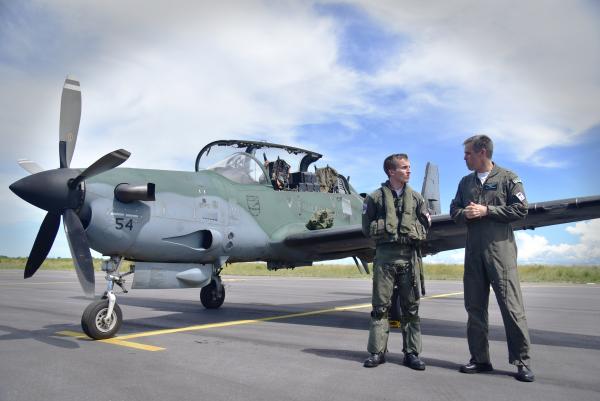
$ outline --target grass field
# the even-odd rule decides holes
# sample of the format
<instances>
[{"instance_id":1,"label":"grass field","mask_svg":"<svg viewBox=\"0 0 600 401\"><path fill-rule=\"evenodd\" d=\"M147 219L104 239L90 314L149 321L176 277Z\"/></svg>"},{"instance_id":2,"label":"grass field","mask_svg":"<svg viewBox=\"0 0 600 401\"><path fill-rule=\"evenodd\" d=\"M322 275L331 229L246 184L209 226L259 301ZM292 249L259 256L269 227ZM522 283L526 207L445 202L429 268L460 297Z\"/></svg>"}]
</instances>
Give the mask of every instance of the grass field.
<instances>
[{"instance_id":1,"label":"grass field","mask_svg":"<svg viewBox=\"0 0 600 401\"><path fill-rule=\"evenodd\" d=\"M274 271L269 271L264 263L237 263L227 265L223 271L224 275L272 276L279 277L318 277L341 278L359 278L370 279L370 275L360 274L357 268L353 265L343 265L327 264ZM524 265L519 267L521 281L526 282L585 283L600 283L600 266L557 266L535 265ZM463 270L463 265L431 264L425 264L425 279L444 280L462 280ZM63 259L47 259L40 269L57 270L73 270L73 265L70 258ZM9 258L0 256L0 269L23 269L27 258ZM95 269L99 270L101 261L97 258L94 262Z\"/></svg>"}]
</instances>

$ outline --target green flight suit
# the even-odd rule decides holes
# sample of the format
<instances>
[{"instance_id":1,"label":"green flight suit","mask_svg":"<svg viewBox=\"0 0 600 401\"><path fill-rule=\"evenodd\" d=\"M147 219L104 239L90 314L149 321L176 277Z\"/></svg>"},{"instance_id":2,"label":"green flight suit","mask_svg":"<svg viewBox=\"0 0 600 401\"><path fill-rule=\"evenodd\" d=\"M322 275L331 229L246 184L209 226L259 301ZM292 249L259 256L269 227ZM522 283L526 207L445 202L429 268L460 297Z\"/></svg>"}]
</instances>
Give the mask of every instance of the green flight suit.
<instances>
[{"instance_id":1,"label":"green flight suit","mask_svg":"<svg viewBox=\"0 0 600 401\"><path fill-rule=\"evenodd\" d=\"M467 229L464 270L464 295L465 307L468 313L467 336L472 363L490 363L488 336L488 307L490 284L494 290L504 323L509 354L509 363L516 365L529 365L529 354L530 342L517 267L517 249L512 228L510 223L526 217L528 209L522 182L515 174L494 164L483 185L475 172L462 178L455 197L451 204L450 213L456 223L466 223ZM463 211L470 202L488 206L488 214L480 219L467 220Z\"/></svg>"},{"instance_id":2,"label":"green flight suit","mask_svg":"<svg viewBox=\"0 0 600 401\"><path fill-rule=\"evenodd\" d=\"M376 243L376 252L373 270L372 308L368 345L368 352L373 354L387 351L387 345L389 333L389 315L394 284L398 284L403 340L403 352L419 354L422 348L421 342L420 321L418 314L421 284L420 277L422 263L418 242L424 240L430 223L428 210L421 195L405 185L404 191L399 197L389 186L389 182L385 182L382 187L366 197L363 206L363 215L362 222L364 234L374 239ZM383 191L387 191L389 200L393 198L391 208L387 208ZM393 213L398 221L390 222L390 215L385 213Z\"/></svg>"}]
</instances>

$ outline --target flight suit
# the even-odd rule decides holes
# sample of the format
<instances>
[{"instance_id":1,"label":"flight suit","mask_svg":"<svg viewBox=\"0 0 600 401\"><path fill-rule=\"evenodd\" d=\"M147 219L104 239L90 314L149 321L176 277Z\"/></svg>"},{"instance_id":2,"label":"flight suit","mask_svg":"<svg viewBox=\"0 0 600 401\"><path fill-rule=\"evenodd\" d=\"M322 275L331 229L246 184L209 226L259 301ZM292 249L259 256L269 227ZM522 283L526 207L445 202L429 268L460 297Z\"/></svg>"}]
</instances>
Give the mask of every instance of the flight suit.
<instances>
[{"instance_id":1,"label":"flight suit","mask_svg":"<svg viewBox=\"0 0 600 401\"><path fill-rule=\"evenodd\" d=\"M403 340L403 352L418 355L421 351L421 342L420 321L418 313L420 295L422 262L417 243L425 239L430 224L428 211L422 196L405 184L404 192L399 196L389 188L389 182L385 182L382 187L365 198L362 222L364 235L373 238L377 244L373 270L372 310L368 344L368 352L372 354L386 352L389 333L389 314L394 283L398 284ZM393 212L398 220L397 227L386 220L386 207L384 189L388 194L388 200L393 197Z\"/></svg>"},{"instance_id":2,"label":"flight suit","mask_svg":"<svg viewBox=\"0 0 600 401\"><path fill-rule=\"evenodd\" d=\"M456 223L466 223L467 229L464 270L464 302L468 314L467 335L472 363L490 363L488 336L488 305L490 284L494 290L504 323L509 353L509 363L516 365L529 365L529 354L530 342L517 267L517 250L511 222L526 218L528 206L521 180L513 173L494 164L494 165L483 185L475 172L462 178L455 197L451 204L450 213ZM464 209L471 202L487 206L489 214L479 219L466 219Z\"/></svg>"}]
</instances>

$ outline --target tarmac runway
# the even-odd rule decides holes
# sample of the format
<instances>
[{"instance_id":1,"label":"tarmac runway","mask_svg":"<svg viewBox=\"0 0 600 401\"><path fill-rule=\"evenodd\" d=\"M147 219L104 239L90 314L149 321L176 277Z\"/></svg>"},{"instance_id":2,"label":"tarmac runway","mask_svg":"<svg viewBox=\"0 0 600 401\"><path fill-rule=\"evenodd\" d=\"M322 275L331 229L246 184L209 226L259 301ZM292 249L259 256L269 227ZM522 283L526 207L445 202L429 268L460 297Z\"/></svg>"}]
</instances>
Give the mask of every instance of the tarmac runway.
<instances>
[{"instance_id":1,"label":"tarmac runway","mask_svg":"<svg viewBox=\"0 0 600 401\"><path fill-rule=\"evenodd\" d=\"M402 337L397 328L390 335L388 363L373 369L363 368L368 334L371 284L369 280L253 277L224 277L227 295L224 306L217 310L206 310L199 303L199 289L169 290L134 290L117 298L125 317L118 338L105 341L94 341L81 337L80 316L90 300L83 297L74 272L40 271L32 279L22 280L22 271L0 271L0 401L43 400L141 400L332 400L544 400L600 400L600 285L522 284L532 344L533 368L537 378L535 383L521 383L514 379L515 367L509 365L504 330L494 296L490 300L490 349L495 371L489 374L465 375L457 370L469 357L465 334L466 313L463 305L462 282L427 281L428 294L421 302L424 372L413 371L402 365ZM104 279L97 274L97 295L103 291Z\"/></svg>"}]
</instances>

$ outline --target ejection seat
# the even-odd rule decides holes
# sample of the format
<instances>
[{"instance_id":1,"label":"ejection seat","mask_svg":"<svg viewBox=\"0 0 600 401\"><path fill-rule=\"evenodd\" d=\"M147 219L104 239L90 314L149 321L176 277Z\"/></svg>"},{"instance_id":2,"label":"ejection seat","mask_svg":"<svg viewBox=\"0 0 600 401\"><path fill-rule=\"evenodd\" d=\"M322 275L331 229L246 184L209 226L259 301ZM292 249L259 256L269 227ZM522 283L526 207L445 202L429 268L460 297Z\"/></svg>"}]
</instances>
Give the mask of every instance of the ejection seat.
<instances>
[{"instance_id":1,"label":"ejection seat","mask_svg":"<svg viewBox=\"0 0 600 401\"><path fill-rule=\"evenodd\" d=\"M284 160L278 157L275 161L267 163L268 171L271 182L275 190L283 190L289 188L289 171L291 166Z\"/></svg>"}]
</instances>

